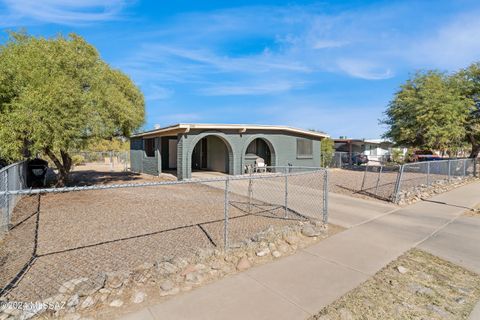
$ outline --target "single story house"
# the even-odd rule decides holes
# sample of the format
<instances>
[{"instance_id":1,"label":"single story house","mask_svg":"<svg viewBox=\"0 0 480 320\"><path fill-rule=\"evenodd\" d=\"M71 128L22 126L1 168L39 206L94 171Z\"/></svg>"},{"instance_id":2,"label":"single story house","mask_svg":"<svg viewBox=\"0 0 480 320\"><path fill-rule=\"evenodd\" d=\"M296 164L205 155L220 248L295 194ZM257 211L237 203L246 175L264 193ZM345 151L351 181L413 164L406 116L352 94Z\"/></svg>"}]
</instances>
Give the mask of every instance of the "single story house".
<instances>
[{"instance_id":1,"label":"single story house","mask_svg":"<svg viewBox=\"0 0 480 320\"><path fill-rule=\"evenodd\" d=\"M341 153L346 153L348 158L351 163L353 155L360 154L366 155L370 161L377 162L383 162L391 155L392 149L394 144L390 141L379 139L356 139L340 138L338 139L334 139L335 151Z\"/></svg>"},{"instance_id":2,"label":"single story house","mask_svg":"<svg viewBox=\"0 0 480 320\"><path fill-rule=\"evenodd\" d=\"M156 175L165 172L176 171L177 179L189 179L192 175L192 170L203 170L223 172L233 175L244 174L247 165L254 164L258 157L263 158L267 166L320 166L320 150L321 140L329 136L324 133L282 126L264 125L213 124L178 124L156 129L133 135L130 140L130 155L131 171Z\"/></svg>"}]
</instances>

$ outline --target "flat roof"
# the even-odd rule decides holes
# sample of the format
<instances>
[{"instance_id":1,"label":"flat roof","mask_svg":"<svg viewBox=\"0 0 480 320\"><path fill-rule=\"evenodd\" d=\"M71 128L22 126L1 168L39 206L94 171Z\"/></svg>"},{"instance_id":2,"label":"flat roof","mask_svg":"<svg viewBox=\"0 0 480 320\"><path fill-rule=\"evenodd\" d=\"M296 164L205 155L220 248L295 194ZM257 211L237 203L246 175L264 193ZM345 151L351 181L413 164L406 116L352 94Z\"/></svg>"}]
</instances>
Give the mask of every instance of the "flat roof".
<instances>
[{"instance_id":1,"label":"flat roof","mask_svg":"<svg viewBox=\"0 0 480 320\"><path fill-rule=\"evenodd\" d=\"M234 124L191 124L181 123L165 127L147 131L132 135L131 137L139 137L164 135L182 133L188 133L191 129L212 130L238 130L239 133L244 133L250 130L261 130L282 131L316 137L325 138L330 136L325 133L295 128L287 126L271 125Z\"/></svg>"},{"instance_id":2,"label":"flat roof","mask_svg":"<svg viewBox=\"0 0 480 320\"><path fill-rule=\"evenodd\" d=\"M336 139L333 139L335 143L359 143L378 144L393 144L393 142L389 141L390 140L376 139L357 139L351 138L353 139L345 138L340 138Z\"/></svg>"}]
</instances>

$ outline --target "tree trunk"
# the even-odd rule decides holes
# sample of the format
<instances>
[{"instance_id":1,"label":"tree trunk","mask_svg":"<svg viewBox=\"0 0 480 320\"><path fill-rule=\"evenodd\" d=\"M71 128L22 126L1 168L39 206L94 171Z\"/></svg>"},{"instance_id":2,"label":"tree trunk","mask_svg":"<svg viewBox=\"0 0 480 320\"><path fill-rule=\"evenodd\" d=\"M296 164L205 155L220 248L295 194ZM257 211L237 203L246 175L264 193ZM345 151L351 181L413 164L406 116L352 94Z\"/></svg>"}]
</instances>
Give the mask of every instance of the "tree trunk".
<instances>
[{"instance_id":1,"label":"tree trunk","mask_svg":"<svg viewBox=\"0 0 480 320\"><path fill-rule=\"evenodd\" d=\"M472 149L469 157L472 158L476 158L480 152L480 144L472 144Z\"/></svg>"},{"instance_id":2,"label":"tree trunk","mask_svg":"<svg viewBox=\"0 0 480 320\"><path fill-rule=\"evenodd\" d=\"M476 158L478 155L480 151L480 142L475 135L470 133L471 134L467 134L468 141L470 142L472 147L471 152L469 157L472 158Z\"/></svg>"},{"instance_id":3,"label":"tree trunk","mask_svg":"<svg viewBox=\"0 0 480 320\"><path fill-rule=\"evenodd\" d=\"M45 152L50 158L53 161L59 172L59 176L57 181L56 186L61 187L65 186L67 182L69 173L70 173L72 161L70 155L69 157L68 153L62 150L61 153L62 161L60 161L56 155L48 148L47 149L46 147Z\"/></svg>"}]
</instances>

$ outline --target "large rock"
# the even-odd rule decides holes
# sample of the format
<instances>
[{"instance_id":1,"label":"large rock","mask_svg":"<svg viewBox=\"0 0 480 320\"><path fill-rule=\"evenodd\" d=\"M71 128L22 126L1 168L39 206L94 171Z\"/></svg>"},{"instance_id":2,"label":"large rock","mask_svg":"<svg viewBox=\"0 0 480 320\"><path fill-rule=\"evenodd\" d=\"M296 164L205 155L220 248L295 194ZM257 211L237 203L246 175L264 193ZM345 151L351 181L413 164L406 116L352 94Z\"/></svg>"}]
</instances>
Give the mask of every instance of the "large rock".
<instances>
[{"instance_id":1,"label":"large rock","mask_svg":"<svg viewBox=\"0 0 480 320\"><path fill-rule=\"evenodd\" d=\"M172 281L167 279L167 280L162 281L161 285L160 283L160 288L164 291L169 291L173 289L175 285L174 284Z\"/></svg>"},{"instance_id":2,"label":"large rock","mask_svg":"<svg viewBox=\"0 0 480 320\"><path fill-rule=\"evenodd\" d=\"M311 224L308 224L304 225L301 232L302 234L303 235L307 237L317 237L323 234L323 231L316 228L312 225Z\"/></svg>"},{"instance_id":3,"label":"large rock","mask_svg":"<svg viewBox=\"0 0 480 320\"><path fill-rule=\"evenodd\" d=\"M259 257L262 257L266 256L270 254L270 249L267 247L263 248L261 248L256 251L256 255Z\"/></svg>"},{"instance_id":4,"label":"large rock","mask_svg":"<svg viewBox=\"0 0 480 320\"><path fill-rule=\"evenodd\" d=\"M243 271L249 269L251 266L251 264L247 257L242 257L238 262L236 267L238 271Z\"/></svg>"},{"instance_id":5,"label":"large rock","mask_svg":"<svg viewBox=\"0 0 480 320\"><path fill-rule=\"evenodd\" d=\"M95 300L92 296L87 296L84 301L81 303L80 308L80 309L84 309L89 308L95 305L96 301Z\"/></svg>"},{"instance_id":6,"label":"large rock","mask_svg":"<svg viewBox=\"0 0 480 320\"><path fill-rule=\"evenodd\" d=\"M294 245L298 243L299 240L297 236L293 234L288 234L283 237L286 243L290 245Z\"/></svg>"},{"instance_id":7,"label":"large rock","mask_svg":"<svg viewBox=\"0 0 480 320\"><path fill-rule=\"evenodd\" d=\"M89 280L88 278L84 277L80 278L72 279L63 283L60 287L58 291L61 293L72 293L76 291L76 286L84 282L88 282Z\"/></svg>"},{"instance_id":8,"label":"large rock","mask_svg":"<svg viewBox=\"0 0 480 320\"><path fill-rule=\"evenodd\" d=\"M78 294L76 294L74 295L68 299L67 303L66 301L66 306L70 307L74 307L78 305L80 300Z\"/></svg>"},{"instance_id":9,"label":"large rock","mask_svg":"<svg viewBox=\"0 0 480 320\"><path fill-rule=\"evenodd\" d=\"M104 273L102 273L97 275L94 278L88 279L79 283L75 286L74 293L76 293L81 297L92 295L105 286L106 276Z\"/></svg>"},{"instance_id":10,"label":"large rock","mask_svg":"<svg viewBox=\"0 0 480 320\"><path fill-rule=\"evenodd\" d=\"M123 301L119 299L116 299L112 301L109 305L109 306L114 307L119 307L123 306L124 302Z\"/></svg>"},{"instance_id":11,"label":"large rock","mask_svg":"<svg viewBox=\"0 0 480 320\"><path fill-rule=\"evenodd\" d=\"M136 291L132 296L131 301L132 303L137 304L141 303L145 300L146 294L144 292L140 291Z\"/></svg>"},{"instance_id":12,"label":"large rock","mask_svg":"<svg viewBox=\"0 0 480 320\"><path fill-rule=\"evenodd\" d=\"M127 283L130 276L130 273L125 271L120 271L116 272L111 272L106 274L106 279L105 284L105 288L116 289L120 288L123 284Z\"/></svg>"},{"instance_id":13,"label":"large rock","mask_svg":"<svg viewBox=\"0 0 480 320\"><path fill-rule=\"evenodd\" d=\"M167 262L161 262L157 264L157 270L160 275L168 275L176 273L179 270L177 266L170 262L166 261Z\"/></svg>"}]
</instances>

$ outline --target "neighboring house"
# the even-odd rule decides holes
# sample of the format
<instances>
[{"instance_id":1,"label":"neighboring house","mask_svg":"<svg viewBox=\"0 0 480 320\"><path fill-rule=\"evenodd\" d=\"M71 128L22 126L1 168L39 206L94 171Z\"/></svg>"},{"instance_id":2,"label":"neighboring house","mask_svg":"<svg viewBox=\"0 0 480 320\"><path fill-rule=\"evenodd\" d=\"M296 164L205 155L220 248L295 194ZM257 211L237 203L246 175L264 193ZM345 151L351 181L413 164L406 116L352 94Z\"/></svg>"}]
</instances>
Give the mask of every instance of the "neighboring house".
<instances>
[{"instance_id":1,"label":"neighboring house","mask_svg":"<svg viewBox=\"0 0 480 320\"><path fill-rule=\"evenodd\" d=\"M131 171L157 175L162 172L175 170L178 179L186 179L191 178L192 170L205 170L223 172L233 175L244 174L247 165L253 165L257 157L261 157L268 166L320 166L320 146L322 138L329 137L324 133L302 130L284 126L251 125L216 124L179 124L157 129L133 135L130 140L131 150Z\"/></svg>"},{"instance_id":2,"label":"neighboring house","mask_svg":"<svg viewBox=\"0 0 480 320\"><path fill-rule=\"evenodd\" d=\"M362 154L368 157L369 161L376 162L384 162L390 157L392 150L394 144L389 141L378 139L351 139L342 138L338 139L334 139L335 147L335 152L345 153L347 160L351 161L352 156L358 154Z\"/></svg>"}]
</instances>

